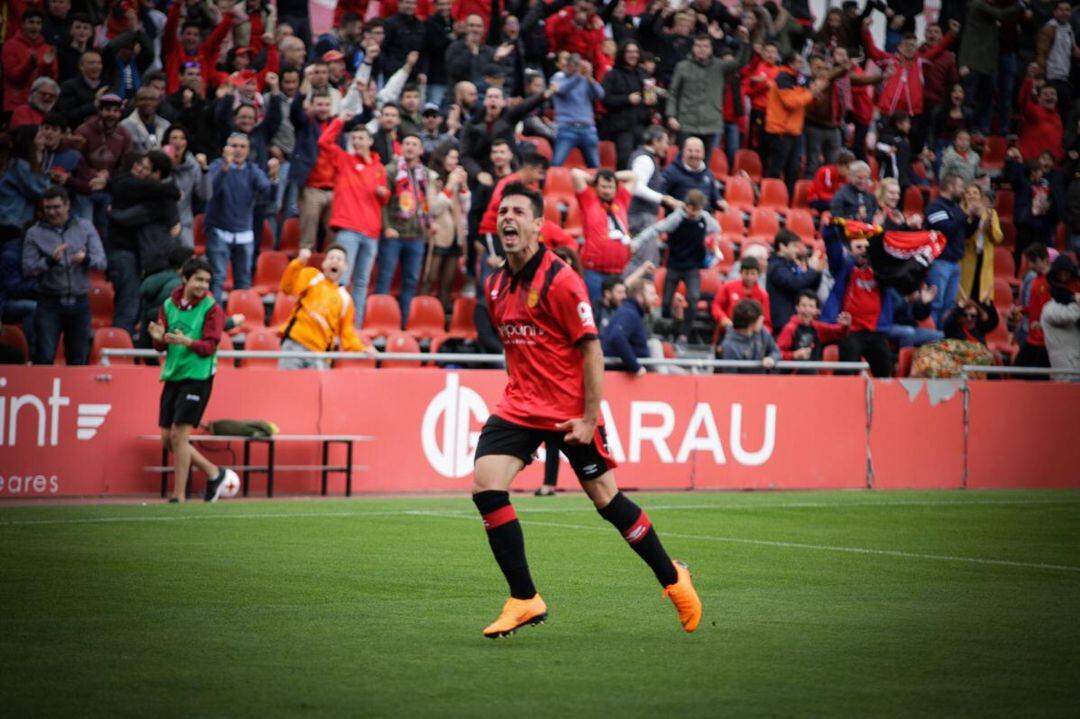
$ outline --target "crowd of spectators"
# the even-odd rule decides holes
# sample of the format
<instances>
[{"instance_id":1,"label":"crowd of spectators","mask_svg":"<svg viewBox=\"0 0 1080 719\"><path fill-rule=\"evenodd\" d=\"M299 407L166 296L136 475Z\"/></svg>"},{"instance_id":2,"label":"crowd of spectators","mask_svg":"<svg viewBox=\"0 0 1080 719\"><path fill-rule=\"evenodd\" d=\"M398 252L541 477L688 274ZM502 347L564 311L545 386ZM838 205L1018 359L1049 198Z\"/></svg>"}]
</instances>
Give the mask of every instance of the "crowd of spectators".
<instances>
[{"instance_id":1,"label":"crowd of spectators","mask_svg":"<svg viewBox=\"0 0 1080 719\"><path fill-rule=\"evenodd\" d=\"M636 374L642 357L701 352L773 366L779 359L867 361L875 376L889 376L907 349L949 339L988 345L1000 362L1040 367L1077 365L1080 231L1080 52L1080 9L1053 0L958 0L927 17L921 0L849 0L815 18L806 0L506 0L340 0L329 31L313 34L307 1L49 0L6 0L0 17L3 173L0 177L0 341L12 347L18 331L33 363L87 363L103 329L114 342L148 346L146 322L185 255L205 254L213 269L212 293L228 307L237 340L273 331L285 347L310 351L360 348L389 335L434 342L428 298L436 298L443 328L476 303L459 336L472 349L498 350L498 336L486 322L482 282L504 262L493 209L509 181L541 188L545 198L544 241L582 275L603 327L603 347ZM904 294L876 275L868 238L821 233L835 218L870 223L892 233L937 231L945 242L921 285ZM312 332L315 303L351 326ZM387 294L398 302L386 327Z\"/></svg>"}]
</instances>

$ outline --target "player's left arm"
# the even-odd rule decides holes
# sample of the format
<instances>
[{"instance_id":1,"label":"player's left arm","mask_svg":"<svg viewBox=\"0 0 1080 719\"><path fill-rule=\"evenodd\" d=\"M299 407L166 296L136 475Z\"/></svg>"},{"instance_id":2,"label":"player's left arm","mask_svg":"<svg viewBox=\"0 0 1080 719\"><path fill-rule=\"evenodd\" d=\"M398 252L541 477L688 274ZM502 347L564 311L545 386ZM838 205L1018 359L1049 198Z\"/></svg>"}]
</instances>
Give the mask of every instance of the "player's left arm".
<instances>
[{"instance_id":1,"label":"player's left arm","mask_svg":"<svg viewBox=\"0 0 1080 719\"><path fill-rule=\"evenodd\" d=\"M558 423L555 428L568 430L564 438L569 445L587 445L594 441L603 391L604 367L604 358L599 340L595 338L583 339L578 345L583 357L584 381L584 401L583 416Z\"/></svg>"}]
</instances>

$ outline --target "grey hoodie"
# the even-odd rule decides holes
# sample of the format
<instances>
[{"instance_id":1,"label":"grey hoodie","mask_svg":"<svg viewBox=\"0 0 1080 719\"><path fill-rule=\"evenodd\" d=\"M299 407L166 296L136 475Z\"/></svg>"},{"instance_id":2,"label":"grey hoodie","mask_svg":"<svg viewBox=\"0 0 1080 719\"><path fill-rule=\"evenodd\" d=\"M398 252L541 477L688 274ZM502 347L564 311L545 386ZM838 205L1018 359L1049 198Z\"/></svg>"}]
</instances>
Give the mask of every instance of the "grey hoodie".
<instances>
[{"instance_id":1,"label":"grey hoodie","mask_svg":"<svg viewBox=\"0 0 1080 719\"><path fill-rule=\"evenodd\" d=\"M72 217L64 227L55 227L43 222L36 223L26 233L21 264L23 276L37 278L39 294L64 298L83 297L88 295L90 287L90 269L106 270L106 258L100 238L95 228L89 221ZM52 255L56 248L65 242L68 246L59 262L53 260ZM85 260L76 266L71 259L84 248L87 254Z\"/></svg>"},{"instance_id":2,"label":"grey hoodie","mask_svg":"<svg viewBox=\"0 0 1080 719\"><path fill-rule=\"evenodd\" d=\"M767 357L771 357L776 361L781 361L781 352L770 333L764 328L751 335L745 335L731 328L725 334L721 349L723 360L747 360L760 361ZM753 369L726 369L725 372L736 372L740 373L753 372Z\"/></svg>"}]
</instances>

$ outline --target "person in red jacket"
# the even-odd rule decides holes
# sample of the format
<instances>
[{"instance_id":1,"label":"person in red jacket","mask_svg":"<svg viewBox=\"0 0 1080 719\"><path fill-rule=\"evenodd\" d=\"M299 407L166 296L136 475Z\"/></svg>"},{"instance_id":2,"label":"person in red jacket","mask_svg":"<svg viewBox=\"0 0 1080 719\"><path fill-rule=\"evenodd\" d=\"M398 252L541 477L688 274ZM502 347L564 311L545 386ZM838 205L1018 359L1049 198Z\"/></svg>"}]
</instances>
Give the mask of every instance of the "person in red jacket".
<instances>
[{"instance_id":1,"label":"person in red jacket","mask_svg":"<svg viewBox=\"0 0 1080 719\"><path fill-rule=\"evenodd\" d=\"M576 0L573 6L564 8L544 22L549 46L549 54L564 51L577 54L589 61L594 68L601 68L606 63L601 51L604 41L603 20L596 14L594 3L590 0Z\"/></svg>"},{"instance_id":2,"label":"person in red jacket","mask_svg":"<svg viewBox=\"0 0 1080 719\"><path fill-rule=\"evenodd\" d=\"M761 267L756 257L744 257L740 264L740 278L726 282L716 294L711 307L711 313L718 326L714 335L714 343L722 337L723 331L731 327L733 323L731 315L736 304L743 299L754 299L763 307L765 328L771 333L772 329L770 310L770 301L767 293L758 282L761 272Z\"/></svg>"},{"instance_id":3,"label":"person in red jacket","mask_svg":"<svg viewBox=\"0 0 1080 719\"><path fill-rule=\"evenodd\" d=\"M1056 89L1037 78L1038 66L1033 62L1028 69L1028 73L1020 88L1020 107L1023 119L1018 145L1024 159L1030 160L1036 158L1043 152L1049 152L1059 164L1064 156L1064 136L1062 120L1057 108L1058 98Z\"/></svg>"},{"instance_id":4,"label":"person in red jacket","mask_svg":"<svg viewBox=\"0 0 1080 719\"><path fill-rule=\"evenodd\" d=\"M594 304L601 299L604 279L621 276L630 258L630 246L631 236L629 231L628 210L636 177L632 171L626 170L615 173L609 170L600 170L591 185L588 174L578 169L572 169L571 180L581 210L584 238L581 259L585 269L585 280L590 299Z\"/></svg>"},{"instance_id":5,"label":"person in red jacket","mask_svg":"<svg viewBox=\"0 0 1080 719\"><path fill-rule=\"evenodd\" d=\"M960 29L959 21L949 20L949 30L937 45L920 52L915 34L907 34L903 36L895 54L884 52L877 47L869 30L870 18L866 19L863 31L863 41L869 58L885 69L887 75L878 97L878 108L883 115L889 116L901 111L913 116L922 115L924 108L922 65L934 60L951 45Z\"/></svg>"},{"instance_id":6,"label":"person in red jacket","mask_svg":"<svg viewBox=\"0 0 1080 719\"><path fill-rule=\"evenodd\" d=\"M368 285L378 250L378 241L382 231L382 209L389 199L386 171L377 154L372 152L373 139L369 130L361 123L349 133L350 150L346 151L337 142L346 122L351 119L351 113L346 112L330 122L321 135L318 142L320 156L328 158L336 169L335 187L329 224L336 233L335 243L345 248L348 265L346 277L352 278L352 295L355 306L355 327L362 327Z\"/></svg>"},{"instance_id":7,"label":"person in red jacket","mask_svg":"<svg viewBox=\"0 0 1080 719\"><path fill-rule=\"evenodd\" d=\"M46 42L42 35L43 13L37 8L32 7L23 12L20 28L13 37L3 44L0 60L3 70L3 113L10 114L18 107L28 102L33 82L41 77L56 78L58 74L58 64L56 48Z\"/></svg>"},{"instance_id":8,"label":"person in red jacket","mask_svg":"<svg viewBox=\"0 0 1080 719\"><path fill-rule=\"evenodd\" d=\"M815 175L808 196L810 206L819 212L823 212L829 209L833 196L847 181L849 165L856 160L854 154L848 150L841 150L837 155L836 164L819 167Z\"/></svg>"},{"instance_id":9,"label":"person in red jacket","mask_svg":"<svg viewBox=\"0 0 1080 719\"><path fill-rule=\"evenodd\" d=\"M796 312L780 332L777 342L784 360L810 361L821 361L824 346L837 343L846 334L851 322L851 316L845 312L840 313L835 324L818 321L819 301L816 292L807 289L799 292Z\"/></svg>"},{"instance_id":10,"label":"person in red jacket","mask_svg":"<svg viewBox=\"0 0 1080 719\"><path fill-rule=\"evenodd\" d=\"M161 47L165 65L167 94L172 94L180 90L180 71L185 62L198 62L202 74L205 94L210 95L210 90L222 44L233 27L236 11L223 13L221 20L206 41L202 41L200 25L194 22L184 22L181 28L181 10L187 5L183 2L174 2L169 8L165 27L162 34ZM236 5L237 11L242 6Z\"/></svg>"},{"instance_id":11,"label":"person in red jacket","mask_svg":"<svg viewBox=\"0 0 1080 719\"><path fill-rule=\"evenodd\" d=\"M779 62L780 56L779 49L775 43L767 43L742 70L742 95L750 98L751 106L748 134L748 148L761 152L764 146L765 118L770 88L780 70Z\"/></svg>"}]
</instances>

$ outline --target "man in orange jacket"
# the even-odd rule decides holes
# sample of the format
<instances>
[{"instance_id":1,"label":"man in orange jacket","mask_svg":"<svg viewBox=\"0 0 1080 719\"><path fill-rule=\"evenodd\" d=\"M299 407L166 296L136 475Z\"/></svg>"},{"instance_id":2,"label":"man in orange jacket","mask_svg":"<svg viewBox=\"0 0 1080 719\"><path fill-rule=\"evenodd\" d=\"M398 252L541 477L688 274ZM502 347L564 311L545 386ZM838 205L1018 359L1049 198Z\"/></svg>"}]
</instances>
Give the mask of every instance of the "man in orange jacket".
<instances>
[{"instance_id":1,"label":"man in orange jacket","mask_svg":"<svg viewBox=\"0 0 1080 719\"><path fill-rule=\"evenodd\" d=\"M828 81L824 79L815 79L808 89L808 78L793 66L797 57L793 51L787 51L784 56L782 65L770 87L767 101L765 122L766 142L766 176L785 180L789 193L793 192L795 183L801 172L801 149L799 140L803 133L806 109L814 100L815 95L819 95L827 89Z\"/></svg>"},{"instance_id":2,"label":"man in orange jacket","mask_svg":"<svg viewBox=\"0 0 1080 719\"><path fill-rule=\"evenodd\" d=\"M347 254L344 248L335 244L328 248L321 269L306 266L304 259L294 259L287 267L281 279L281 290L288 295L297 297L297 303L291 315L278 331L282 339L282 350L295 352L324 352L333 350L336 342L340 342L342 351L363 352L366 348L354 329L354 306L349 291L338 285L348 266ZM280 369L324 369L329 365L326 359L298 357L279 359Z\"/></svg>"}]
</instances>

